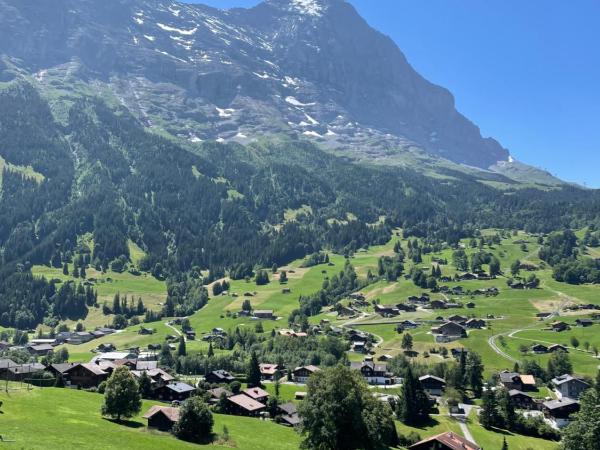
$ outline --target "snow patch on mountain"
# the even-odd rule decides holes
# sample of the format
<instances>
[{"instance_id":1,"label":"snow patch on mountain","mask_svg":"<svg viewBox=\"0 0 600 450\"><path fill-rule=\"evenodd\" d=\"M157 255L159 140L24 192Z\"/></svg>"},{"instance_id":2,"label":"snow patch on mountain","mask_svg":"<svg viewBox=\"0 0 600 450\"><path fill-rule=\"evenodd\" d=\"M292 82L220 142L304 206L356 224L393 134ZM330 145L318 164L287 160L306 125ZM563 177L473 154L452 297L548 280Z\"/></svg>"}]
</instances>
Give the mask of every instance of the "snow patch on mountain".
<instances>
[{"instance_id":1,"label":"snow patch on mountain","mask_svg":"<svg viewBox=\"0 0 600 450\"><path fill-rule=\"evenodd\" d=\"M292 5L296 11L306 15L318 17L322 16L323 8L317 0L292 0Z\"/></svg>"},{"instance_id":2,"label":"snow patch on mountain","mask_svg":"<svg viewBox=\"0 0 600 450\"><path fill-rule=\"evenodd\" d=\"M158 27L165 31L174 32L183 35L192 35L196 33L197 29L197 27L194 28L189 30L181 29L180 29L173 27L168 26L161 23L157 23Z\"/></svg>"},{"instance_id":3,"label":"snow patch on mountain","mask_svg":"<svg viewBox=\"0 0 600 450\"><path fill-rule=\"evenodd\" d=\"M285 98L285 101L289 104L299 107L308 106L312 106L316 103L303 103L298 100L294 97L293 96L289 96Z\"/></svg>"}]
</instances>

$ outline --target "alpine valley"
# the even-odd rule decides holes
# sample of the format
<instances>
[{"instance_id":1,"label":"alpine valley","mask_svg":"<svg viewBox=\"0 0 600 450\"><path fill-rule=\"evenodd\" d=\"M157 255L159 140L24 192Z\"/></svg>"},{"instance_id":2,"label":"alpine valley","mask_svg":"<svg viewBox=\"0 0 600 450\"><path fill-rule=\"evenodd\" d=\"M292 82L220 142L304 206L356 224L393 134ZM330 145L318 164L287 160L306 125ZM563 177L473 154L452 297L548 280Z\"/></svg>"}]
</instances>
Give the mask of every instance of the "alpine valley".
<instances>
[{"instance_id":1,"label":"alpine valley","mask_svg":"<svg viewBox=\"0 0 600 450\"><path fill-rule=\"evenodd\" d=\"M377 356L402 332L379 307L380 298L396 304L400 297L419 296L427 289L441 303L456 304L439 290L441 283L471 281L473 298L481 291L481 320L509 314L484 330L468 331L490 377L521 358L511 332L534 332L536 308L552 317L568 305L589 303L600 277L600 192L563 181L544 171L517 161L498 140L482 136L478 127L457 111L452 93L417 74L393 40L370 27L349 2L342 0L267 0L250 9L221 10L202 5L158 0L0 0L0 333L0 340L23 346L27 336L54 339L59 332L109 327L120 332L91 342L60 342L77 362L97 355L99 342L124 350L158 344L161 365L182 382L220 368L239 374L261 362L293 368L338 366L322 380L363 357L350 349L348 334L360 333ZM1 419L13 421L8 429L26 448L180 448L173 437L143 433L99 417L99 395L49 389L24 397L2 397L10 409ZM85 431L100 442L102 428L123 436L123 446L93 447L80 440L65 442L54 434L48 447L23 434L26 411L35 410L42 431L54 413L47 398L61 410L94 411ZM298 448L300 436L289 430L248 418L235 420L219 411L219 445L229 447L229 428L241 448ZM542 428L509 436L511 448L553 448L559 433ZM435 357L425 341L437 344L428 331L415 338L419 359L412 369L423 376L434 359L445 368L449 345ZM595 375L595 359L586 347L586 354L574 353L575 368L588 377ZM407 380L413 375L404 354L396 347L392 367ZM500 449L499 435L477 425L478 440ZM461 430L443 415L425 432ZM411 320L435 321L421 306L409 312ZM380 448L363 444L320 446L304 442L305 448ZM460 392L480 403L481 382ZM257 425L282 446L263 447ZM368 323L345 322L343 310L364 318L378 318ZM224 334L222 339L194 340L193 331ZM318 329L331 320L339 326L340 336ZM423 432L421 428L407 428L396 421L399 434ZM492 303L498 286L507 308ZM309 406L299 406L305 424L310 422ZM513 344L499 349L494 340L500 336ZM362 310L353 310L349 298L363 300ZM285 385L281 395L293 398L293 388ZM78 432L73 422L64 421L70 433ZM180 343L177 355L171 353L172 341ZM297 335L309 340L306 346L297 344ZM436 374L450 380L451 369ZM520 271L539 271L529 277L519 275Z\"/></svg>"}]
</instances>

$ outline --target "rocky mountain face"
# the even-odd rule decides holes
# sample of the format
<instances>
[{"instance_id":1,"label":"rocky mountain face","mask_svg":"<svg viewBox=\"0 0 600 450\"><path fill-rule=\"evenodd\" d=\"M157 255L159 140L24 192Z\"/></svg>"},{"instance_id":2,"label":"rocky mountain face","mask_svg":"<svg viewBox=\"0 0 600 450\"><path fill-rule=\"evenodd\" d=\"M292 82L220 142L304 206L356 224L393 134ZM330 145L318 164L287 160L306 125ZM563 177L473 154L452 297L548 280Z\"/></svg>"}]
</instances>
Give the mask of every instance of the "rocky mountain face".
<instances>
[{"instance_id":1,"label":"rocky mountain face","mask_svg":"<svg viewBox=\"0 0 600 450\"><path fill-rule=\"evenodd\" d=\"M509 161L509 153L496 140L483 138L478 128L455 109L454 99L448 91L425 80L411 66L392 40L371 28L347 1L339 0L267 0L252 9L218 10L210 7L157 0L0 0L0 81L9 81L19 75L32 76L45 92L72 92L76 89L117 100L145 125L193 143L212 140L247 143L265 136L300 135L336 152L376 161L417 149L455 162L486 169L500 161Z\"/></svg>"}]
</instances>

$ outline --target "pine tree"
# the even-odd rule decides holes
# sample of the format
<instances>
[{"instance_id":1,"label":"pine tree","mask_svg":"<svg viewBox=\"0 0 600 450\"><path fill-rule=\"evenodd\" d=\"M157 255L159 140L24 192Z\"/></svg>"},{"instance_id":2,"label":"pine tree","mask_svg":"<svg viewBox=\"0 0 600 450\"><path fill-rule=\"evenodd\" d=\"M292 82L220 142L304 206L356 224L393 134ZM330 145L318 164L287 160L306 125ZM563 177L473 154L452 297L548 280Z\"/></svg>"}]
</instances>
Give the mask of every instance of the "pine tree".
<instances>
[{"instance_id":1,"label":"pine tree","mask_svg":"<svg viewBox=\"0 0 600 450\"><path fill-rule=\"evenodd\" d=\"M256 352L253 351L251 354L250 363L249 361L247 372L247 382L249 387L256 387L260 386L261 382L261 377L260 368Z\"/></svg>"},{"instance_id":2,"label":"pine tree","mask_svg":"<svg viewBox=\"0 0 600 450\"><path fill-rule=\"evenodd\" d=\"M178 348L177 352L178 356L186 356L187 353L186 348L186 344L185 339L183 335L180 335L179 340Z\"/></svg>"},{"instance_id":3,"label":"pine tree","mask_svg":"<svg viewBox=\"0 0 600 450\"><path fill-rule=\"evenodd\" d=\"M479 415L479 419L480 423L484 428L488 429L497 425L498 423L498 416L497 407L498 407L495 395L493 391L488 390L484 392L482 399L482 407Z\"/></svg>"},{"instance_id":4,"label":"pine tree","mask_svg":"<svg viewBox=\"0 0 600 450\"><path fill-rule=\"evenodd\" d=\"M425 420L429 417L429 400L420 382L414 375L410 366L408 366L406 372L403 384L402 383L400 399L396 405L396 414L399 420L407 424L419 423Z\"/></svg>"},{"instance_id":5,"label":"pine tree","mask_svg":"<svg viewBox=\"0 0 600 450\"><path fill-rule=\"evenodd\" d=\"M508 450L509 447L508 446L506 439L506 437L503 437L503 441L502 450Z\"/></svg>"},{"instance_id":6,"label":"pine tree","mask_svg":"<svg viewBox=\"0 0 600 450\"><path fill-rule=\"evenodd\" d=\"M65 262L62 269L63 275L68 276L69 274L68 264Z\"/></svg>"},{"instance_id":7,"label":"pine tree","mask_svg":"<svg viewBox=\"0 0 600 450\"><path fill-rule=\"evenodd\" d=\"M213 357L214 355L214 350L212 344L212 342L210 342L207 354L208 357Z\"/></svg>"}]
</instances>

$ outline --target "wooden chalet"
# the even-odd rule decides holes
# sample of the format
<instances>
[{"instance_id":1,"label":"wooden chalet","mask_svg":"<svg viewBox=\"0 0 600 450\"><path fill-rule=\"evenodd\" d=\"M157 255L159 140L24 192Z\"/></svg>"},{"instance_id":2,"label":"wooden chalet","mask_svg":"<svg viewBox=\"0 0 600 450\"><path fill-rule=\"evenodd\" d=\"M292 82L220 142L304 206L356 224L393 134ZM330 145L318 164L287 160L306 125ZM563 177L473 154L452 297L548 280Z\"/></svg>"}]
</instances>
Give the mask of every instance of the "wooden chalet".
<instances>
[{"instance_id":1,"label":"wooden chalet","mask_svg":"<svg viewBox=\"0 0 600 450\"><path fill-rule=\"evenodd\" d=\"M143 415L143 419L147 419L149 428L154 428L163 431L170 431L179 420L179 408L155 405L149 409L147 413Z\"/></svg>"}]
</instances>

